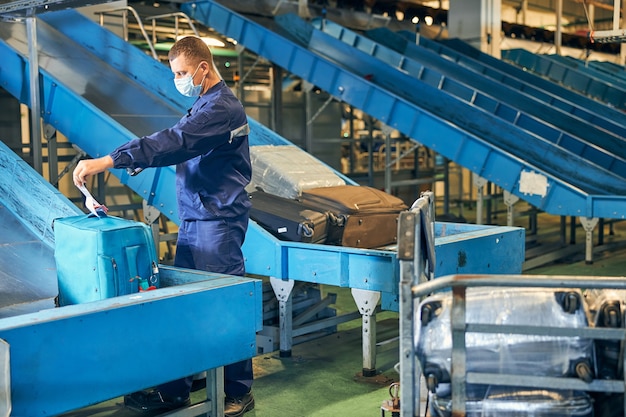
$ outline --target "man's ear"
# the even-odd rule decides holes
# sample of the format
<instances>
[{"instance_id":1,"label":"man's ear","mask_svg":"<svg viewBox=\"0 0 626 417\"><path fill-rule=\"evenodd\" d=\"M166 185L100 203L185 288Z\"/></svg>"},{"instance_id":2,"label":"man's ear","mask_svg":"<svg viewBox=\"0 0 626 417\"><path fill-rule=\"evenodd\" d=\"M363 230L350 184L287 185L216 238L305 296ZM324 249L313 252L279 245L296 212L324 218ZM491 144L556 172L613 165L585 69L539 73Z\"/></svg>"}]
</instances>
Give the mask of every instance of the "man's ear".
<instances>
[{"instance_id":1,"label":"man's ear","mask_svg":"<svg viewBox=\"0 0 626 417\"><path fill-rule=\"evenodd\" d=\"M212 66L206 61L202 61L200 64L202 67L203 71L206 71L206 76L210 76L211 70L212 70Z\"/></svg>"}]
</instances>

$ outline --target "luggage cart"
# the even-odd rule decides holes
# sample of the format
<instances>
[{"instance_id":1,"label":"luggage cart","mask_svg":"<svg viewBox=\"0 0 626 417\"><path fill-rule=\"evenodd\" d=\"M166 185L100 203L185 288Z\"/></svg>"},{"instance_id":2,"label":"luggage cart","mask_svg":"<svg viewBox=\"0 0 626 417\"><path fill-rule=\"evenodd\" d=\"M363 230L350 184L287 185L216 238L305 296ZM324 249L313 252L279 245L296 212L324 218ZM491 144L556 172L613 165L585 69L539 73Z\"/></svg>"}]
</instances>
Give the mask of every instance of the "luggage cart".
<instances>
[{"instance_id":1,"label":"luggage cart","mask_svg":"<svg viewBox=\"0 0 626 417\"><path fill-rule=\"evenodd\" d=\"M623 344L626 340L626 330L622 328L600 328L589 326L582 328L572 328L466 323L466 290L473 287L503 287L600 289L626 289L626 280L622 277L541 276L515 275L453 275L432 279L434 260L432 232L433 214L433 201L431 193L424 193L407 212L401 214L399 224L398 254L400 266L400 360L399 364L400 380L400 416L405 417L420 415L420 386L422 371L416 356L414 310L420 299L435 292L448 291L452 292L451 331L452 346L451 357L451 396L452 416L466 416L467 384L479 384L499 386L536 387L561 390L573 390L589 392L624 393L626 389L624 370L616 379L592 379L588 382L572 377L555 377L498 373L467 372L466 333L499 333L536 336L548 335L618 341ZM621 352L623 362L625 353Z\"/></svg>"}]
</instances>

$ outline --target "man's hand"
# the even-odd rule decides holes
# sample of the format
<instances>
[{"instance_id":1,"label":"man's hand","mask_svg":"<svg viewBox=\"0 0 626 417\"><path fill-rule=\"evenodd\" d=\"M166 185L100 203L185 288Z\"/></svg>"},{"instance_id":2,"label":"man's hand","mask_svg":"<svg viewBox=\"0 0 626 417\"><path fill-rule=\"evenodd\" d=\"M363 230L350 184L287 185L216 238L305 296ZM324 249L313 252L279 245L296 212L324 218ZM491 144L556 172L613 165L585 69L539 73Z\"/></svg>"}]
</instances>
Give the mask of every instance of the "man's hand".
<instances>
[{"instance_id":1,"label":"man's hand","mask_svg":"<svg viewBox=\"0 0 626 417\"><path fill-rule=\"evenodd\" d=\"M110 168L113 168L114 164L112 158L108 155L103 157L95 159L81 160L77 165L73 172L73 180L74 184L78 187L85 184L87 176L98 174Z\"/></svg>"}]
</instances>

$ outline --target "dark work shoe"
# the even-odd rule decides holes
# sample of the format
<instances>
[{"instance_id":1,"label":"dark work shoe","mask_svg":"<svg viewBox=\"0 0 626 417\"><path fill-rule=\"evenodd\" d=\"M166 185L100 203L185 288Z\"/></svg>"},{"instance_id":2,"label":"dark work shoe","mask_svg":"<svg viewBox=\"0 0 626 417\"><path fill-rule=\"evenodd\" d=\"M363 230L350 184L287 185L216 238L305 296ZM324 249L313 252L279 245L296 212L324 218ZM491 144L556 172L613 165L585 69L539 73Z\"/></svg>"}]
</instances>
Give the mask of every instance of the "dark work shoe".
<instances>
[{"instance_id":1,"label":"dark work shoe","mask_svg":"<svg viewBox=\"0 0 626 417\"><path fill-rule=\"evenodd\" d=\"M224 413L225 417L240 417L245 413L253 409L255 404L253 396L251 392L249 392L242 397L226 397L225 402L225 406Z\"/></svg>"},{"instance_id":2,"label":"dark work shoe","mask_svg":"<svg viewBox=\"0 0 626 417\"><path fill-rule=\"evenodd\" d=\"M157 390L150 391L140 391L124 396L124 405L128 408L138 412L147 412L157 410L173 410L185 406L190 405L190 398L187 396L186 398L178 397L167 397L163 395Z\"/></svg>"}]
</instances>

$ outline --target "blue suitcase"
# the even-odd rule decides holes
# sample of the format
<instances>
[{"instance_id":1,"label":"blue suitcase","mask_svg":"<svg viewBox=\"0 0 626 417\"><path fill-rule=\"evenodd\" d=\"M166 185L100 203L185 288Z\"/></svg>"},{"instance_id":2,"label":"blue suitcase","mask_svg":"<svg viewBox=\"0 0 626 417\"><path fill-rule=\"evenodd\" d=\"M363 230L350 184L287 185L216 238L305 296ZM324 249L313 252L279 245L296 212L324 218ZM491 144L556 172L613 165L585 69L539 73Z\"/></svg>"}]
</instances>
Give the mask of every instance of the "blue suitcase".
<instances>
[{"instance_id":1,"label":"blue suitcase","mask_svg":"<svg viewBox=\"0 0 626 417\"><path fill-rule=\"evenodd\" d=\"M56 219L54 223L55 247L54 255L56 264L59 294L58 299L59 306L91 302L159 287L158 260L151 229L145 224L112 216L99 217L82 215Z\"/></svg>"}]
</instances>

